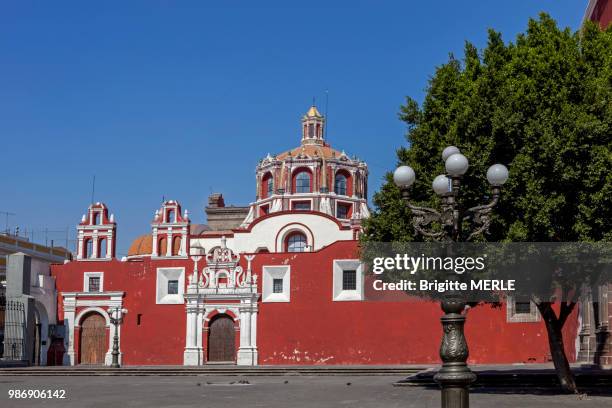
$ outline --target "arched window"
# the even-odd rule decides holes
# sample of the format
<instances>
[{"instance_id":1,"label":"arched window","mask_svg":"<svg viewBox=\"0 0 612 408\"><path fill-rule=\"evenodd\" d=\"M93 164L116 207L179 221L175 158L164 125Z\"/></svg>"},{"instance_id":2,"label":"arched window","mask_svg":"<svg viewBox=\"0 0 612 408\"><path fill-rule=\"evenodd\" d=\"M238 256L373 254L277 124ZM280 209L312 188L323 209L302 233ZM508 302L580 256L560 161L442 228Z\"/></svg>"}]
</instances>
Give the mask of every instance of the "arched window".
<instances>
[{"instance_id":1,"label":"arched window","mask_svg":"<svg viewBox=\"0 0 612 408\"><path fill-rule=\"evenodd\" d=\"M262 192L261 196L262 198L266 198L272 195L274 190L273 176L269 173L264 176L264 177L262 181Z\"/></svg>"},{"instance_id":2,"label":"arched window","mask_svg":"<svg viewBox=\"0 0 612 408\"><path fill-rule=\"evenodd\" d=\"M158 243L158 256L166 256L167 248L167 238L164 236L163 236L159 238Z\"/></svg>"},{"instance_id":3,"label":"arched window","mask_svg":"<svg viewBox=\"0 0 612 408\"><path fill-rule=\"evenodd\" d=\"M177 222L176 221L175 211L172 209L171 209L167 211L167 218L166 222L171 223Z\"/></svg>"},{"instance_id":4,"label":"arched window","mask_svg":"<svg viewBox=\"0 0 612 408\"><path fill-rule=\"evenodd\" d=\"M172 256L175 256L179 255L180 248L181 244L181 237L179 236L174 236L172 240L172 247L171 251Z\"/></svg>"},{"instance_id":5,"label":"arched window","mask_svg":"<svg viewBox=\"0 0 612 408\"><path fill-rule=\"evenodd\" d=\"M307 239L305 235L300 232L293 232L287 237L286 242L286 252L305 252L307 247Z\"/></svg>"},{"instance_id":6,"label":"arched window","mask_svg":"<svg viewBox=\"0 0 612 408\"><path fill-rule=\"evenodd\" d=\"M273 194L273 189L274 185L273 182L273 178L274 177L270 176L267 181L266 185L267 191L267 195L270 196Z\"/></svg>"},{"instance_id":7,"label":"arched window","mask_svg":"<svg viewBox=\"0 0 612 408\"><path fill-rule=\"evenodd\" d=\"M101 238L99 241L99 245L98 256L101 258L106 258L107 252L107 239L105 238Z\"/></svg>"},{"instance_id":8,"label":"arched window","mask_svg":"<svg viewBox=\"0 0 612 408\"><path fill-rule=\"evenodd\" d=\"M311 177L309 172L304 170L298 173L295 178L295 193L307 193L311 192Z\"/></svg>"},{"instance_id":9,"label":"arched window","mask_svg":"<svg viewBox=\"0 0 612 408\"><path fill-rule=\"evenodd\" d=\"M97 212L93 214L93 222L92 220L93 225L99 225L100 223L100 214L101 213Z\"/></svg>"},{"instance_id":10,"label":"arched window","mask_svg":"<svg viewBox=\"0 0 612 408\"><path fill-rule=\"evenodd\" d=\"M85 240L84 247L85 252L84 254L84 258L92 258L93 256L93 240L90 238Z\"/></svg>"},{"instance_id":11,"label":"arched window","mask_svg":"<svg viewBox=\"0 0 612 408\"><path fill-rule=\"evenodd\" d=\"M347 195L347 187L348 181L346 175L340 173L335 176L334 188L334 192L338 195Z\"/></svg>"}]
</instances>

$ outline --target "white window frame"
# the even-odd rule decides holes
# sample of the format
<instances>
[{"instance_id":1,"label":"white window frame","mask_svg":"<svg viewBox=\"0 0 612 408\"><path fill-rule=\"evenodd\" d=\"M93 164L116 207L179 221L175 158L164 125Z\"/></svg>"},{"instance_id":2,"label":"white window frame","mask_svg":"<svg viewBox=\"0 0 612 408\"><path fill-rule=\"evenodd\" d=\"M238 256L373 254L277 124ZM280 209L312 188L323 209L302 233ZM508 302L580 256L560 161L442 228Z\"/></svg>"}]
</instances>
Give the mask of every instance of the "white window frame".
<instances>
[{"instance_id":1,"label":"white window frame","mask_svg":"<svg viewBox=\"0 0 612 408\"><path fill-rule=\"evenodd\" d=\"M363 263L357 259L342 259L333 261L333 288L332 301L362 301L364 298L364 290ZM343 270L356 270L356 290L343 290Z\"/></svg>"},{"instance_id":2,"label":"white window frame","mask_svg":"<svg viewBox=\"0 0 612 408\"><path fill-rule=\"evenodd\" d=\"M278 252L286 252L286 242L288 235L294 232L298 232L302 233L306 236L307 240L307 250L304 252L310 252L314 250L314 237L311 231L303 225L295 223L291 223L286 225L281 229L277 235L276 248L275 250Z\"/></svg>"},{"instance_id":3,"label":"white window frame","mask_svg":"<svg viewBox=\"0 0 612 408\"><path fill-rule=\"evenodd\" d=\"M293 191L293 183L295 180L295 191L290 192L295 195L302 194L312 194L314 191L314 173L312 168L308 167L299 167L299 168L292 172L292 176L291 185ZM303 192L297 192L297 176L301 173L307 173L309 176L309 191ZM307 168L311 171L305 169Z\"/></svg>"},{"instance_id":4,"label":"white window frame","mask_svg":"<svg viewBox=\"0 0 612 408\"><path fill-rule=\"evenodd\" d=\"M185 268L181 267L157 267L156 286L156 304L183 304L184 300ZM168 294L168 280L178 280L178 294Z\"/></svg>"},{"instance_id":5,"label":"white window frame","mask_svg":"<svg viewBox=\"0 0 612 408\"><path fill-rule=\"evenodd\" d=\"M275 265L273 266L263 266L262 269L263 274L262 289L262 302L266 303L279 302L290 302L290 265ZM283 279L283 289L282 293L273 293L273 279Z\"/></svg>"},{"instance_id":6,"label":"white window frame","mask_svg":"<svg viewBox=\"0 0 612 408\"><path fill-rule=\"evenodd\" d=\"M104 273L102 272L85 272L84 275L83 287L83 291L89 293L90 291L89 288L89 278L92 277L99 277L100 279L100 291L98 292L91 292L92 293L100 293L104 291Z\"/></svg>"},{"instance_id":7,"label":"white window frame","mask_svg":"<svg viewBox=\"0 0 612 408\"><path fill-rule=\"evenodd\" d=\"M336 172L333 179L333 191L336 196L343 197L348 197L349 185L350 181L350 177L347 177L344 171L336 171ZM336 191L336 178L339 176L343 176L345 179L345 193L343 194L338 194Z\"/></svg>"},{"instance_id":8,"label":"white window frame","mask_svg":"<svg viewBox=\"0 0 612 408\"><path fill-rule=\"evenodd\" d=\"M289 209L292 211L305 211L303 212L309 211L313 211L313 199L311 198L303 197L305 198L300 198L290 199L289 202ZM306 203L304 202L309 202L309 206L310 206L309 210L295 210L293 209L294 203ZM298 194L308 194L306 193L295 193Z\"/></svg>"},{"instance_id":9,"label":"white window frame","mask_svg":"<svg viewBox=\"0 0 612 408\"><path fill-rule=\"evenodd\" d=\"M355 209L354 202L341 200L336 199L334 205L334 217L344 220L350 220ZM349 218L340 218L336 215L338 215L338 206L340 205L345 205L349 207L349 211L350 213Z\"/></svg>"},{"instance_id":10,"label":"white window frame","mask_svg":"<svg viewBox=\"0 0 612 408\"><path fill-rule=\"evenodd\" d=\"M530 313L516 313L516 302L514 296L508 295L506 300L507 318L507 323L518 323L541 322L541 316L534 302L530 300Z\"/></svg>"}]
</instances>

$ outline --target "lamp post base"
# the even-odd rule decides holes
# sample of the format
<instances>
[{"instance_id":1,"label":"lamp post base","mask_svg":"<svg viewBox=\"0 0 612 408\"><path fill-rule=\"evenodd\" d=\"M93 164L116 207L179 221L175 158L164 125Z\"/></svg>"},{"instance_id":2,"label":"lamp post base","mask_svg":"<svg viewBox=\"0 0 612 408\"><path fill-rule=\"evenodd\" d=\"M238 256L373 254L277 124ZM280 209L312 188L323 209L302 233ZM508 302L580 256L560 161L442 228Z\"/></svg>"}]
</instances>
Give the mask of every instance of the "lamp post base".
<instances>
[{"instance_id":1,"label":"lamp post base","mask_svg":"<svg viewBox=\"0 0 612 408\"><path fill-rule=\"evenodd\" d=\"M441 408L469 408L469 387L476 379L476 375L467 367L466 363L449 366L445 366L434 376L434 380L441 386Z\"/></svg>"},{"instance_id":2,"label":"lamp post base","mask_svg":"<svg viewBox=\"0 0 612 408\"><path fill-rule=\"evenodd\" d=\"M444 408L469 408L469 392L466 388L460 387L448 387L442 389L441 398L441 406Z\"/></svg>"},{"instance_id":3,"label":"lamp post base","mask_svg":"<svg viewBox=\"0 0 612 408\"><path fill-rule=\"evenodd\" d=\"M476 380L476 376L469 368L466 362L469 356L469 352L464 333L465 316L461 313L466 305L461 299L450 297L442 301L441 307L445 313L441 318L443 329L443 336L440 351L440 356L443 362L442 367L433 378L442 387L441 408L469 408L469 386Z\"/></svg>"}]
</instances>

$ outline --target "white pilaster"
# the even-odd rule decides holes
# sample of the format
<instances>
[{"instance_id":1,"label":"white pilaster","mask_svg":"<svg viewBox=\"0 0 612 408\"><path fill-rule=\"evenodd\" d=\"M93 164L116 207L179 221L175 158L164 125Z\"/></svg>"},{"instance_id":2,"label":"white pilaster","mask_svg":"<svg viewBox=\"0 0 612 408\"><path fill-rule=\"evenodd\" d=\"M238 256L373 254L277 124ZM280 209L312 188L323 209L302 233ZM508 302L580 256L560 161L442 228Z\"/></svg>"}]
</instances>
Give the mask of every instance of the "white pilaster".
<instances>
[{"instance_id":1,"label":"white pilaster","mask_svg":"<svg viewBox=\"0 0 612 408\"><path fill-rule=\"evenodd\" d=\"M82 232L79 232L78 242L77 251L77 260L83 259L83 255L84 249L83 244L84 240L82 234Z\"/></svg>"},{"instance_id":2,"label":"white pilaster","mask_svg":"<svg viewBox=\"0 0 612 408\"><path fill-rule=\"evenodd\" d=\"M186 246L187 242L187 228L183 228L181 239L179 254L179 255L184 256L188 255L187 254Z\"/></svg>"},{"instance_id":3,"label":"white pilaster","mask_svg":"<svg viewBox=\"0 0 612 408\"><path fill-rule=\"evenodd\" d=\"M240 343L239 348L242 349L250 347L250 319L247 312L241 309L240 316Z\"/></svg>"},{"instance_id":4,"label":"white pilaster","mask_svg":"<svg viewBox=\"0 0 612 408\"><path fill-rule=\"evenodd\" d=\"M96 232L93 237L92 253L92 257L95 258L99 258L99 239L96 230Z\"/></svg>"},{"instance_id":5,"label":"white pilaster","mask_svg":"<svg viewBox=\"0 0 612 408\"><path fill-rule=\"evenodd\" d=\"M156 227L153 228L152 245L152 256L159 256L158 249L158 232Z\"/></svg>"},{"instance_id":6,"label":"white pilaster","mask_svg":"<svg viewBox=\"0 0 612 408\"><path fill-rule=\"evenodd\" d=\"M205 351L203 348L203 322L204 318L203 317L204 313L201 307L198 308L196 331L196 345L199 351L199 357L198 361L199 365L204 364L204 359Z\"/></svg>"},{"instance_id":7,"label":"white pilaster","mask_svg":"<svg viewBox=\"0 0 612 408\"><path fill-rule=\"evenodd\" d=\"M188 301L186 317L186 344L184 352L184 365L189 366L201 365L201 358L202 354L201 349L201 331L198 327L199 315L197 298L195 299L189 299Z\"/></svg>"},{"instance_id":8,"label":"white pilaster","mask_svg":"<svg viewBox=\"0 0 612 408\"><path fill-rule=\"evenodd\" d=\"M172 255L173 245L173 237L171 228L169 228L168 231L167 238L166 242L167 242L166 248L166 252L165 256L169 257Z\"/></svg>"},{"instance_id":9,"label":"white pilaster","mask_svg":"<svg viewBox=\"0 0 612 408\"><path fill-rule=\"evenodd\" d=\"M243 303L241 303L240 314L240 328L241 332L240 341L240 345L237 357L237 365L246 365L253 366L258 364L258 352L256 344L256 321L257 317L256 310L253 305L252 299L248 299Z\"/></svg>"},{"instance_id":10,"label":"white pilaster","mask_svg":"<svg viewBox=\"0 0 612 408\"><path fill-rule=\"evenodd\" d=\"M75 314L76 298L64 298L64 320L67 327L67 335L64 346L66 351L64 355L62 365L75 365L75 350L74 346L75 330L74 323L75 325Z\"/></svg>"},{"instance_id":11,"label":"white pilaster","mask_svg":"<svg viewBox=\"0 0 612 408\"><path fill-rule=\"evenodd\" d=\"M107 243L106 254L106 258L111 258L112 256L113 238L112 234L109 234L108 236Z\"/></svg>"},{"instance_id":12,"label":"white pilaster","mask_svg":"<svg viewBox=\"0 0 612 408\"><path fill-rule=\"evenodd\" d=\"M254 353L257 353L257 311L254 311L250 314L251 322L250 332L251 336L250 343L251 347L255 349ZM255 359L256 363L257 359Z\"/></svg>"}]
</instances>

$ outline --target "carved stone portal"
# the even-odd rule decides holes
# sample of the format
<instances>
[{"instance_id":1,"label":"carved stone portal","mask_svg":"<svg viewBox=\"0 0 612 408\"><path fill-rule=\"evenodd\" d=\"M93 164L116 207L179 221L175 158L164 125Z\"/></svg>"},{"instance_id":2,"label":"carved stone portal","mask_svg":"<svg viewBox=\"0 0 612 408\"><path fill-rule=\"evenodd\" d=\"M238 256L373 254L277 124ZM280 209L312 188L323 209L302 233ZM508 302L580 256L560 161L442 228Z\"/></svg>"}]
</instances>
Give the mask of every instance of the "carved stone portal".
<instances>
[{"instance_id":1,"label":"carved stone portal","mask_svg":"<svg viewBox=\"0 0 612 408\"><path fill-rule=\"evenodd\" d=\"M239 265L240 255L236 254L226 246L226 240L224 236L221 240L221 246L215 249L206 257L207 265L201 273L196 270L191 278L185 294L187 327L186 344L184 355L184 365L201 365L206 363L206 351L203 345L203 333L205 324L213 314L230 311L238 325L240 332L240 340L237 352L237 365L257 365L258 356L257 341L257 321L258 309L257 302L260 295L257 291L257 276L252 274L251 265L254 255L244 257L248 262L246 271Z\"/></svg>"}]
</instances>

